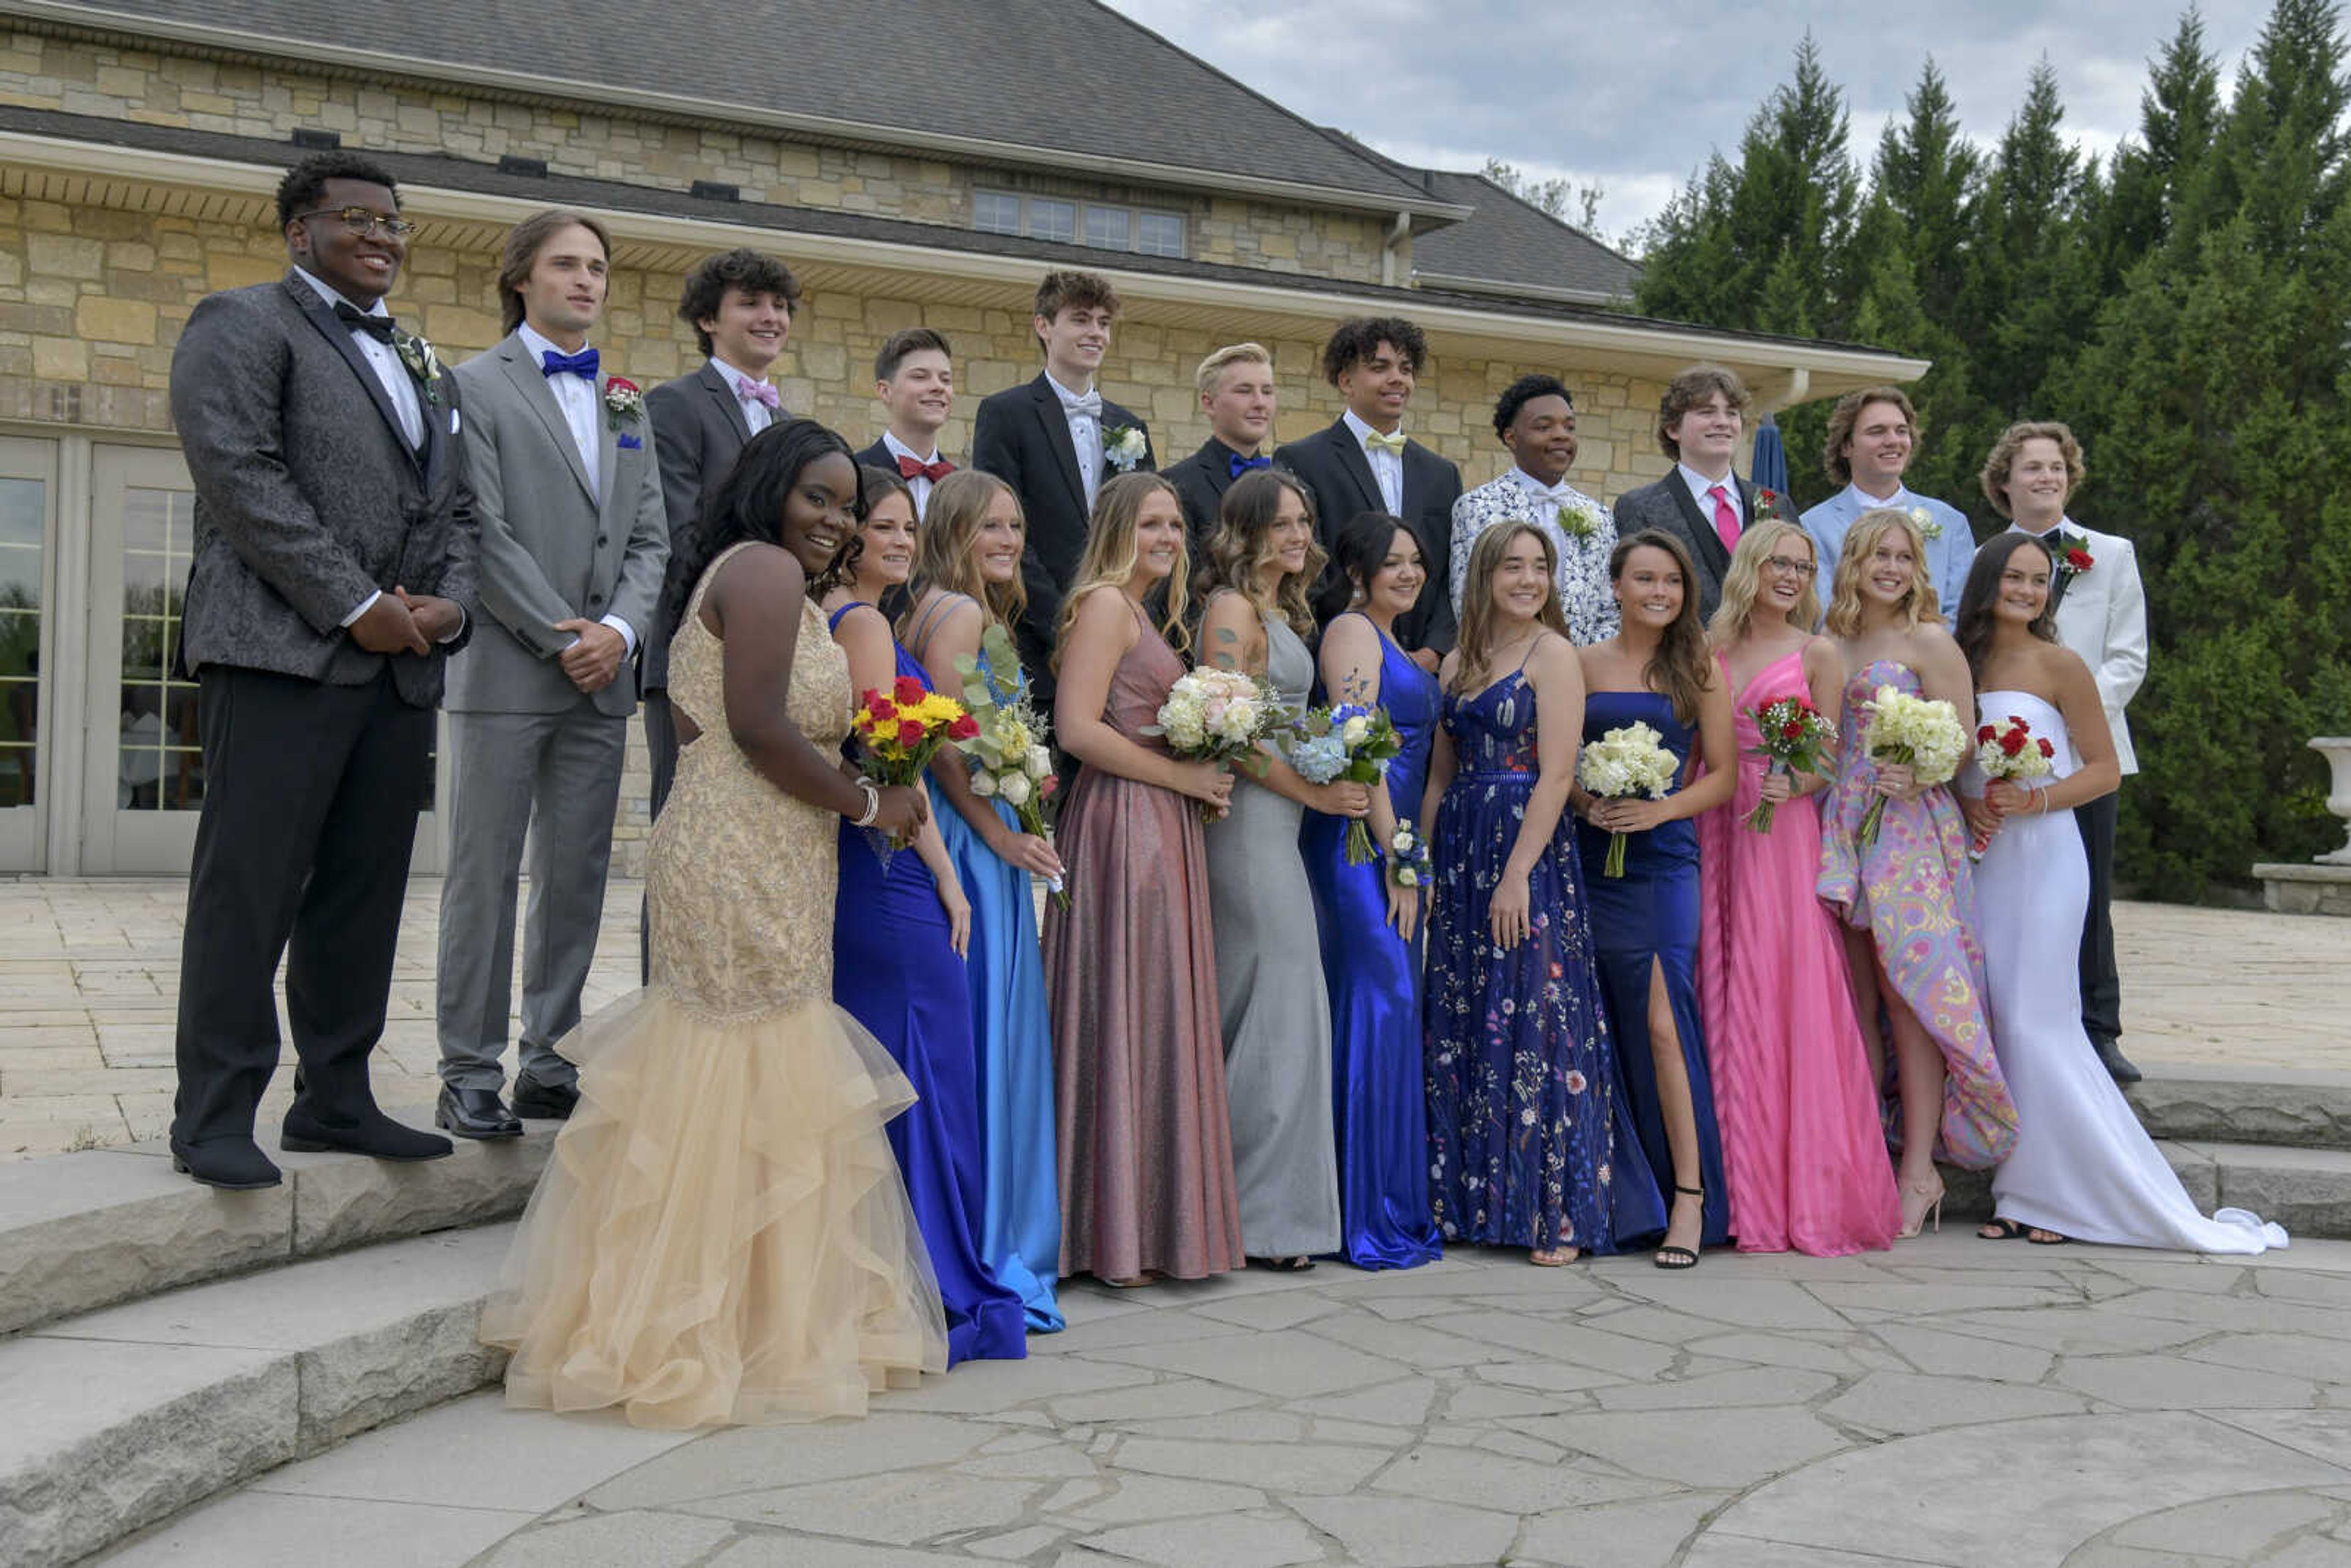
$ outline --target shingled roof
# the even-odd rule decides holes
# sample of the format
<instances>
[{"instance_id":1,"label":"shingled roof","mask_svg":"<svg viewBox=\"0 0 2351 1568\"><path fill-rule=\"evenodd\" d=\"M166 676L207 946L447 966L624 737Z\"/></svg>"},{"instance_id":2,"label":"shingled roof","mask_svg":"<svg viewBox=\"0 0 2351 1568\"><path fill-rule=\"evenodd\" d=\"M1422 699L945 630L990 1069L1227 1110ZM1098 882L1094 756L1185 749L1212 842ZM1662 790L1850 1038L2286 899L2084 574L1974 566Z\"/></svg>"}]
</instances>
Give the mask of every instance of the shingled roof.
<instances>
[{"instance_id":1,"label":"shingled roof","mask_svg":"<svg viewBox=\"0 0 2351 1568\"><path fill-rule=\"evenodd\" d=\"M410 75L789 130L879 145L914 146L980 158L1009 149L1047 156L996 160L1149 170L1275 183L1349 206L1414 212L1438 220L1458 215L1423 187L1094 0L748 0L739 5L606 0L491 5L476 0L400 0L399 5L353 5L340 0L172 0L164 6L109 0L14 0L0 10L34 21L128 32L201 48L385 76Z\"/></svg>"},{"instance_id":2,"label":"shingled roof","mask_svg":"<svg viewBox=\"0 0 2351 1568\"><path fill-rule=\"evenodd\" d=\"M1584 301L1629 300L1638 284L1639 267L1635 262L1479 174L1427 171L1424 179L1432 194L1475 210L1468 219L1419 235L1414 241L1413 267L1416 277L1435 287L1495 287L1498 291Z\"/></svg>"}]
</instances>

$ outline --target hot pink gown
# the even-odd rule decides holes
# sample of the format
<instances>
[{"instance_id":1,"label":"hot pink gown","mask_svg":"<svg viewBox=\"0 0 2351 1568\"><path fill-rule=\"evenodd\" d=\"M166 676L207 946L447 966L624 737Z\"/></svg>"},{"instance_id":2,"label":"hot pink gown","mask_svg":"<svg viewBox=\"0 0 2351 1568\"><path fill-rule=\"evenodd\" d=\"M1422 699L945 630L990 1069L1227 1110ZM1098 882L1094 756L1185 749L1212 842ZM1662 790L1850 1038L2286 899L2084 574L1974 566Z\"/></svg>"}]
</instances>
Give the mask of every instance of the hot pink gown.
<instances>
[{"instance_id":1,"label":"hot pink gown","mask_svg":"<svg viewBox=\"0 0 2351 1568\"><path fill-rule=\"evenodd\" d=\"M1822 841L1816 796L1790 800L1779 805L1770 833L1754 832L1743 821L1758 803L1765 758L1750 754L1761 740L1752 710L1784 696L1808 697L1801 649L1764 668L1734 697L1740 779L1730 803L1700 815L1701 918L1698 983L1729 1189L1730 1226L1740 1249L1839 1256L1888 1246L1900 1222L1898 1194L1849 988L1842 944L1832 915L1815 894Z\"/></svg>"}]
</instances>

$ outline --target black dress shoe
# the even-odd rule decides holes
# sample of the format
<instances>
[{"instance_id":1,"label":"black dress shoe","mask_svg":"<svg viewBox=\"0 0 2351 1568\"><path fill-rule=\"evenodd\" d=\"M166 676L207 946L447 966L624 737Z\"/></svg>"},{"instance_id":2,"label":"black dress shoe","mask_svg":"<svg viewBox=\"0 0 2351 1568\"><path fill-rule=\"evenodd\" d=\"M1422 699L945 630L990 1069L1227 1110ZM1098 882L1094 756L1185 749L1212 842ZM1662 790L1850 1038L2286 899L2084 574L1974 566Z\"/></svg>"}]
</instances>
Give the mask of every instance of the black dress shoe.
<instances>
[{"instance_id":1,"label":"black dress shoe","mask_svg":"<svg viewBox=\"0 0 2351 1568\"><path fill-rule=\"evenodd\" d=\"M327 1122L298 1104L289 1108L281 1131L281 1146L291 1152L345 1152L393 1161L424 1161L449 1156L455 1149L448 1140L405 1125L373 1109L352 1122Z\"/></svg>"},{"instance_id":2,"label":"black dress shoe","mask_svg":"<svg viewBox=\"0 0 2351 1568\"><path fill-rule=\"evenodd\" d=\"M256 1190L277 1186L283 1180L279 1170L250 1138L216 1139L199 1145L187 1145L173 1137L169 1142L173 1170L189 1176L200 1184L225 1190Z\"/></svg>"},{"instance_id":3,"label":"black dress shoe","mask_svg":"<svg viewBox=\"0 0 2351 1568\"><path fill-rule=\"evenodd\" d=\"M580 1095L576 1086L543 1083L528 1073L517 1074L514 1086L511 1106L516 1116L535 1119L567 1120L579 1103Z\"/></svg>"},{"instance_id":4,"label":"black dress shoe","mask_svg":"<svg viewBox=\"0 0 2351 1568\"><path fill-rule=\"evenodd\" d=\"M2118 1084L2140 1082L2143 1077L2142 1071L2124 1056L2116 1041L2109 1040L2094 1040L2093 1044L2101 1063Z\"/></svg>"},{"instance_id":5,"label":"black dress shoe","mask_svg":"<svg viewBox=\"0 0 2351 1568\"><path fill-rule=\"evenodd\" d=\"M436 1104L435 1124L455 1135L474 1139L519 1137L525 1130L494 1089L443 1087Z\"/></svg>"}]
</instances>

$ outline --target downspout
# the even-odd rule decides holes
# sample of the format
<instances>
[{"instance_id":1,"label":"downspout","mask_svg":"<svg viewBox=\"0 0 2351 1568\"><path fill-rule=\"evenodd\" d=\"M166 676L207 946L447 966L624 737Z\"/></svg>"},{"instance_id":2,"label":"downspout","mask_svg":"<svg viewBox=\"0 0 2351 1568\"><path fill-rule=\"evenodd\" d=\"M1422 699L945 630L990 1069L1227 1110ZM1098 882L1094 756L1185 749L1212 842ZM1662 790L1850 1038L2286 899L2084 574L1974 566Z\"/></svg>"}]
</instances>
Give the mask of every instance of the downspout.
<instances>
[{"instance_id":1,"label":"downspout","mask_svg":"<svg viewBox=\"0 0 2351 1568\"><path fill-rule=\"evenodd\" d=\"M1398 287L1400 283L1399 247L1411 238L1411 213L1400 210L1395 214L1383 246L1381 267L1381 282L1384 287Z\"/></svg>"},{"instance_id":2,"label":"downspout","mask_svg":"<svg viewBox=\"0 0 2351 1568\"><path fill-rule=\"evenodd\" d=\"M1791 369L1784 391L1772 403L1768 412L1775 413L1806 401L1811 379L1809 367L1797 366Z\"/></svg>"}]
</instances>

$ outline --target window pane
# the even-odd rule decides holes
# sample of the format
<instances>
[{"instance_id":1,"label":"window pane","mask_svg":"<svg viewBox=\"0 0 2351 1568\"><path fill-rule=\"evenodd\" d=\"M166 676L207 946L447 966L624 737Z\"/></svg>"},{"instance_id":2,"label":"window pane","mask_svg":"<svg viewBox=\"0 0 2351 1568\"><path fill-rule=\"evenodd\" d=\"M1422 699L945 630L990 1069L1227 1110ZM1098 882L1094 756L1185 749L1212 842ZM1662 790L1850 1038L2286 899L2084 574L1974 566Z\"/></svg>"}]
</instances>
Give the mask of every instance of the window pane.
<instances>
[{"instance_id":1,"label":"window pane","mask_svg":"<svg viewBox=\"0 0 2351 1568\"><path fill-rule=\"evenodd\" d=\"M1021 232L1019 198L1015 195L987 192L979 192L975 193L974 225L978 231L1018 235Z\"/></svg>"},{"instance_id":2,"label":"window pane","mask_svg":"<svg viewBox=\"0 0 2351 1568\"><path fill-rule=\"evenodd\" d=\"M128 810L190 810L202 805L203 772L196 725L196 687L171 680L168 666L178 636L178 601L188 572L193 538L193 494L187 491L134 488L125 490L121 669L119 695L118 806Z\"/></svg>"},{"instance_id":3,"label":"window pane","mask_svg":"<svg viewBox=\"0 0 2351 1568\"><path fill-rule=\"evenodd\" d=\"M1076 207L1072 203L1031 198L1029 203L1029 233L1031 237L1068 243L1075 238Z\"/></svg>"},{"instance_id":4,"label":"window pane","mask_svg":"<svg viewBox=\"0 0 2351 1568\"><path fill-rule=\"evenodd\" d=\"M1185 223L1181 215L1144 212L1140 215L1136 249L1145 254L1172 256L1185 256Z\"/></svg>"},{"instance_id":5,"label":"window pane","mask_svg":"<svg viewBox=\"0 0 2351 1568\"><path fill-rule=\"evenodd\" d=\"M0 809L34 804L38 729L40 610L43 596L46 486L37 479L0 478Z\"/></svg>"},{"instance_id":6,"label":"window pane","mask_svg":"<svg viewBox=\"0 0 2351 1568\"><path fill-rule=\"evenodd\" d=\"M1085 212L1086 226L1085 243L1091 246L1123 250L1128 248L1128 213L1122 209L1089 206Z\"/></svg>"}]
</instances>

